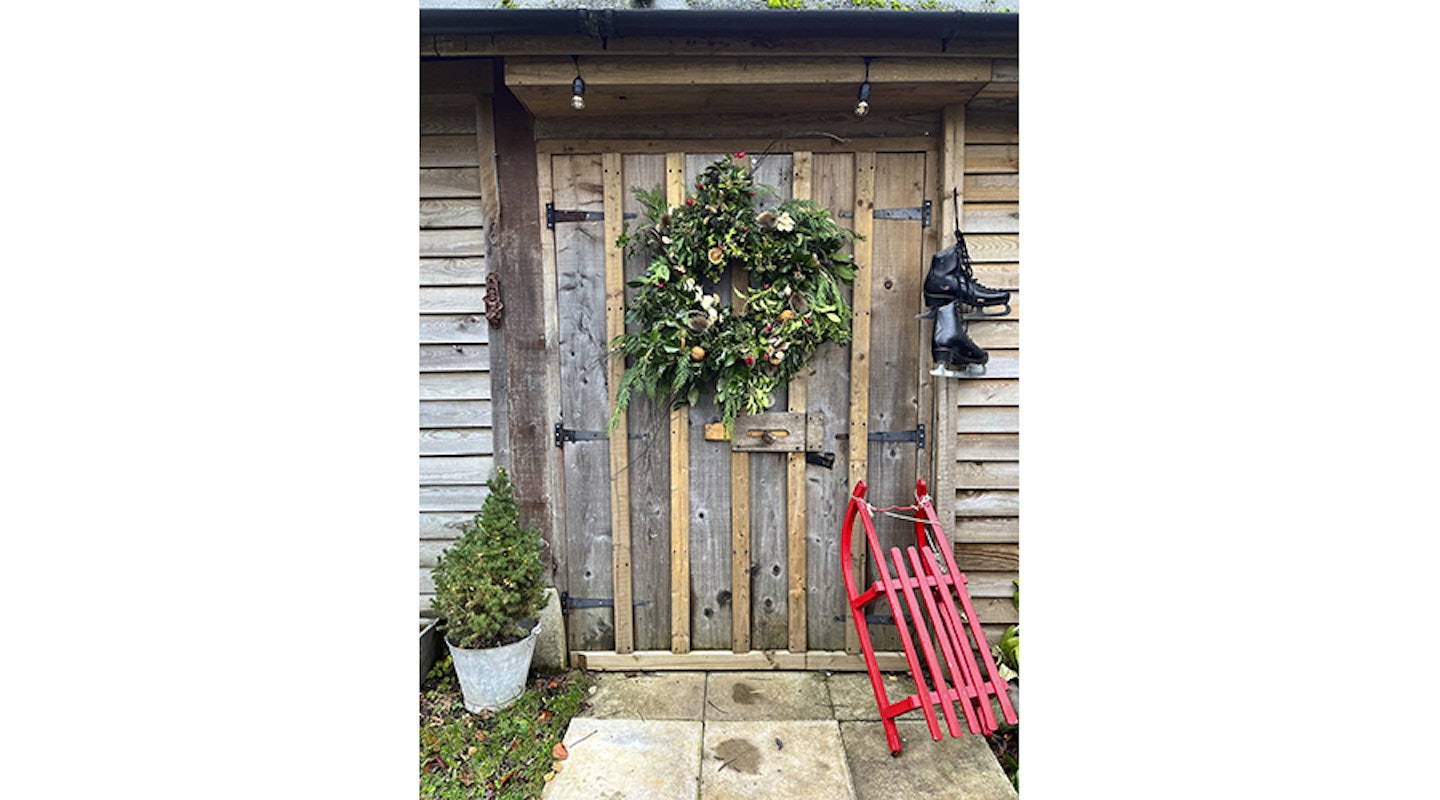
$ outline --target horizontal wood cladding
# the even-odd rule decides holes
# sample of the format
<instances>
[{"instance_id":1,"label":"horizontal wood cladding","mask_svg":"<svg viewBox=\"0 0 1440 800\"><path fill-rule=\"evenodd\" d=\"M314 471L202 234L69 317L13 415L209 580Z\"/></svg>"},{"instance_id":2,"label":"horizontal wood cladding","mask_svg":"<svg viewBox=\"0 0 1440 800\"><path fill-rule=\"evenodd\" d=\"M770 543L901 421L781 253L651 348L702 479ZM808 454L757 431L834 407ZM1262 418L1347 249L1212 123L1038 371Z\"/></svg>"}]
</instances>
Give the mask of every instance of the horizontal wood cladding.
<instances>
[{"instance_id":1,"label":"horizontal wood cladding","mask_svg":"<svg viewBox=\"0 0 1440 800\"><path fill-rule=\"evenodd\" d=\"M419 307L422 314L468 313L483 314L485 310L485 286L471 286L419 287Z\"/></svg>"},{"instance_id":2,"label":"horizontal wood cladding","mask_svg":"<svg viewBox=\"0 0 1440 800\"><path fill-rule=\"evenodd\" d=\"M472 228L482 227L485 223L480 198L456 198L452 199L419 200L419 225L421 229Z\"/></svg>"},{"instance_id":3,"label":"horizontal wood cladding","mask_svg":"<svg viewBox=\"0 0 1440 800\"><path fill-rule=\"evenodd\" d=\"M479 400L420 400L419 405L419 424L421 428L493 427L491 399Z\"/></svg>"},{"instance_id":4,"label":"horizontal wood cladding","mask_svg":"<svg viewBox=\"0 0 1440 800\"><path fill-rule=\"evenodd\" d=\"M985 571L996 572L1016 572L1019 568L1019 545L1014 543L976 542L952 538L952 545L957 564L968 575L973 572ZM999 596L1008 596L1010 589L1005 587L1006 593Z\"/></svg>"},{"instance_id":5,"label":"horizontal wood cladding","mask_svg":"<svg viewBox=\"0 0 1440 800\"><path fill-rule=\"evenodd\" d=\"M488 270L486 259L477 257L467 258L422 258L419 262L419 285L423 287L446 286L460 286L483 287ZM483 288L481 288L481 303L483 307Z\"/></svg>"},{"instance_id":6,"label":"horizontal wood cladding","mask_svg":"<svg viewBox=\"0 0 1440 800\"><path fill-rule=\"evenodd\" d=\"M964 196L966 202L1019 202L1019 174L988 174L970 175L966 174Z\"/></svg>"},{"instance_id":7,"label":"horizontal wood cladding","mask_svg":"<svg viewBox=\"0 0 1440 800\"><path fill-rule=\"evenodd\" d=\"M488 343L490 338L490 326L487 319L481 314L464 314L462 315L424 315L419 318L419 339L421 344L454 343Z\"/></svg>"},{"instance_id":8,"label":"horizontal wood cladding","mask_svg":"<svg viewBox=\"0 0 1440 800\"><path fill-rule=\"evenodd\" d=\"M483 257L487 251L486 231L482 228L462 228L460 229L421 229L419 233L419 252L422 257L462 257L466 256Z\"/></svg>"},{"instance_id":9,"label":"horizontal wood cladding","mask_svg":"<svg viewBox=\"0 0 1440 800\"><path fill-rule=\"evenodd\" d=\"M486 427L477 428L443 429L420 429L419 434L419 451L421 456L493 455L494 451L494 440L493 429Z\"/></svg>"},{"instance_id":10,"label":"horizontal wood cladding","mask_svg":"<svg viewBox=\"0 0 1440 800\"><path fill-rule=\"evenodd\" d=\"M433 540L451 541L462 535L462 527L473 520L475 515L471 513L457 512L431 512L419 514L419 537L422 542Z\"/></svg>"},{"instance_id":11,"label":"horizontal wood cladding","mask_svg":"<svg viewBox=\"0 0 1440 800\"><path fill-rule=\"evenodd\" d=\"M956 517L951 532L951 540L957 543L1018 543L1020 523L1019 517Z\"/></svg>"},{"instance_id":12,"label":"horizontal wood cladding","mask_svg":"<svg viewBox=\"0 0 1440 800\"><path fill-rule=\"evenodd\" d=\"M1019 144L966 144L965 149L965 164L964 169L966 174L1019 173ZM967 202L971 199L967 196Z\"/></svg>"},{"instance_id":13,"label":"horizontal wood cladding","mask_svg":"<svg viewBox=\"0 0 1440 800\"><path fill-rule=\"evenodd\" d=\"M959 490L957 494L954 506L956 516L1019 516L1019 491L1005 490Z\"/></svg>"},{"instance_id":14,"label":"horizontal wood cladding","mask_svg":"<svg viewBox=\"0 0 1440 800\"><path fill-rule=\"evenodd\" d=\"M1020 433L1020 416L1018 407L988 406L974 407L962 406L957 409L955 428L959 434L984 433Z\"/></svg>"},{"instance_id":15,"label":"horizontal wood cladding","mask_svg":"<svg viewBox=\"0 0 1440 800\"><path fill-rule=\"evenodd\" d=\"M1019 462L962 461L957 464L955 485L959 489L1019 489Z\"/></svg>"},{"instance_id":16,"label":"horizontal wood cladding","mask_svg":"<svg viewBox=\"0 0 1440 800\"><path fill-rule=\"evenodd\" d=\"M1020 393L1018 380L991 379L975 379L957 382L951 393L951 397L958 406L1018 406ZM980 323L972 323L971 334L973 339ZM993 324L1011 324L1009 323L988 323Z\"/></svg>"},{"instance_id":17,"label":"horizontal wood cladding","mask_svg":"<svg viewBox=\"0 0 1440 800\"><path fill-rule=\"evenodd\" d=\"M451 344L437 345L421 344L419 348L419 365L422 372L490 371L490 355L488 346L483 344Z\"/></svg>"},{"instance_id":18,"label":"horizontal wood cladding","mask_svg":"<svg viewBox=\"0 0 1440 800\"><path fill-rule=\"evenodd\" d=\"M488 455L466 455L464 456L437 456L421 457L420 462L419 476L421 484L432 485L466 485L481 484L488 480L494 468L494 459Z\"/></svg>"},{"instance_id":19,"label":"horizontal wood cladding","mask_svg":"<svg viewBox=\"0 0 1440 800\"><path fill-rule=\"evenodd\" d=\"M492 396L491 379L489 373L463 372L465 373L423 373L419 375L420 401L435 400L489 400Z\"/></svg>"},{"instance_id":20,"label":"horizontal wood cladding","mask_svg":"<svg viewBox=\"0 0 1440 800\"><path fill-rule=\"evenodd\" d=\"M960 456L960 460L1019 460L1019 434L1009 434L981 433L983 434L962 434L957 436L957 452Z\"/></svg>"},{"instance_id":21,"label":"horizontal wood cladding","mask_svg":"<svg viewBox=\"0 0 1440 800\"><path fill-rule=\"evenodd\" d=\"M1018 115L1014 110L992 109L970 109L966 115L965 138L967 147L973 145L1019 144L1019 134Z\"/></svg>"},{"instance_id":22,"label":"horizontal wood cladding","mask_svg":"<svg viewBox=\"0 0 1440 800\"><path fill-rule=\"evenodd\" d=\"M478 514L489 489L483 485L443 485L441 486L421 486L419 492L419 507L421 511L464 511Z\"/></svg>"},{"instance_id":23,"label":"horizontal wood cladding","mask_svg":"<svg viewBox=\"0 0 1440 800\"><path fill-rule=\"evenodd\" d=\"M419 178L419 199L471 197L480 197L480 173L478 167L458 167L456 168L421 168Z\"/></svg>"},{"instance_id":24,"label":"horizontal wood cladding","mask_svg":"<svg viewBox=\"0 0 1440 800\"><path fill-rule=\"evenodd\" d=\"M423 94L420 98L420 136L469 134L473 135L477 133L475 96L471 94L427 95Z\"/></svg>"},{"instance_id":25,"label":"horizontal wood cladding","mask_svg":"<svg viewBox=\"0 0 1440 800\"><path fill-rule=\"evenodd\" d=\"M447 167L474 167L479 165L479 153L477 137L472 133L465 134L445 135L420 135L419 164L422 168Z\"/></svg>"}]
</instances>

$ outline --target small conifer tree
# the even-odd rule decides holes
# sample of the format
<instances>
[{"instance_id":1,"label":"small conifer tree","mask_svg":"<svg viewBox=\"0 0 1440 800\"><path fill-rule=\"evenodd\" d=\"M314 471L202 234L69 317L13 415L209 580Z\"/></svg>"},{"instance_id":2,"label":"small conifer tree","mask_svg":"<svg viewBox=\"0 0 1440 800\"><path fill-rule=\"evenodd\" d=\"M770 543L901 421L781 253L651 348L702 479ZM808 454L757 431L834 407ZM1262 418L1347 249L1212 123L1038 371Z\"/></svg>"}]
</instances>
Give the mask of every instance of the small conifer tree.
<instances>
[{"instance_id":1,"label":"small conifer tree","mask_svg":"<svg viewBox=\"0 0 1440 800\"><path fill-rule=\"evenodd\" d=\"M504 468L499 468L488 483L489 493L474 521L464 524L461 537L439 557L434 573L436 593L434 609L446 619L447 636L458 648L488 648L516 641L530 632L517 623L536 616L543 604L544 568L540 555L542 542L539 528L532 522L523 528L518 521L518 508L513 495L513 486Z\"/></svg>"}]
</instances>

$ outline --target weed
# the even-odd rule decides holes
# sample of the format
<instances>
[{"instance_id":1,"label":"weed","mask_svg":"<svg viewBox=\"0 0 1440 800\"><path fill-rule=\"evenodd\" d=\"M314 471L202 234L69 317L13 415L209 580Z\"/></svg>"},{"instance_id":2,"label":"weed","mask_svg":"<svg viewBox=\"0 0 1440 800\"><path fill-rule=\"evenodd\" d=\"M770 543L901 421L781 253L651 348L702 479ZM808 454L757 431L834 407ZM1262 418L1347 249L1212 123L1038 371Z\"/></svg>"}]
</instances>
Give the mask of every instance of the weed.
<instances>
[{"instance_id":1,"label":"weed","mask_svg":"<svg viewBox=\"0 0 1440 800\"><path fill-rule=\"evenodd\" d=\"M446 655L428 674L420 696L419 725L419 779L421 800L468 800L472 798L496 798L500 800L529 800L539 797L554 764L553 749L562 739L571 718L579 711L591 681L583 670L553 675L534 673L525 693L510 707L499 712L472 714L466 710L450 658Z\"/></svg>"}]
</instances>

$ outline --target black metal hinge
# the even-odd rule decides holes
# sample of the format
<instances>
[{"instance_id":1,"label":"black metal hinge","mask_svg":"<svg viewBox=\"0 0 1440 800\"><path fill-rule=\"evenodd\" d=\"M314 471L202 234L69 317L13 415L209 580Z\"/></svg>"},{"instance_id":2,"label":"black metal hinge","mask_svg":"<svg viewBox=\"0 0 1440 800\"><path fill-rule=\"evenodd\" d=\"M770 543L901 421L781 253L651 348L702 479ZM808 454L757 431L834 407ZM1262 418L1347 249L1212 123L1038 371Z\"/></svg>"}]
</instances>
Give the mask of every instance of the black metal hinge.
<instances>
[{"instance_id":1,"label":"black metal hinge","mask_svg":"<svg viewBox=\"0 0 1440 800\"><path fill-rule=\"evenodd\" d=\"M912 430L871 432L867 436L867 441L890 442L915 442L920 450L925 448L925 425L922 423ZM837 433L834 438L841 439L848 439L848 433Z\"/></svg>"},{"instance_id":2,"label":"black metal hinge","mask_svg":"<svg viewBox=\"0 0 1440 800\"><path fill-rule=\"evenodd\" d=\"M890 209L877 209L872 212L872 218L877 219L904 220L917 220L922 221L922 227L927 228L931 226L933 218L932 209L932 201L924 200L922 206ZM840 217L854 217L854 211L842 211L836 215Z\"/></svg>"},{"instance_id":3,"label":"black metal hinge","mask_svg":"<svg viewBox=\"0 0 1440 800\"><path fill-rule=\"evenodd\" d=\"M806 452L805 457L806 464L820 466L827 469L833 469L835 458L834 452Z\"/></svg>"},{"instance_id":4,"label":"black metal hinge","mask_svg":"<svg viewBox=\"0 0 1440 800\"><path fill-rule=\"evenodd\" d=\"M614 608L614 598L579 598L570 596L567 592L560 592L560 601L562 614L569 614L571 610L606 607ZM646 606L652 604L647 600L634 600L631 605L638 606Z\"/></svg>"},{"instance_id":5,"label":"black metal hinge","mask_svg":"<svg viewBox=\"0 0 1440 800\"><path fill-rule=\"evenodd\" d=\"M604 221L604 212L572 210L556 210L553 203L547 203L545 207L546 211L546 227L553 230L556 223L573 222ZM638 215L632 212L623 214L622 219L635 219Z\"/></svg>"},{"instance_id":6,"label":"black metal hinge","mask_svg":"<svg viewBox=\"0 0 1440 800\"><path fill-rule=\"evenodd\" d=\"M890 615L870 615L868 614L864 617L867 623L872 624L895 625L894 617ZM848 619L846 616L835 616L834 621L844 621Z\"/></svg>"},{"instance_id":7,"label":"black metal hinge","mask_svg":"<svg viewBox=\"0 0 1440 800\"><path fill-rule=\"evenodd\" d=\"M608 440L608 435L602 431L569 429L564 427L562 423L556 423L554 427L555 447L563 447L565 442L581 442L603 440ZM648 434L629 434L627 438L631 440L638 440L646 438Z\"/></svg>"}]
</instances>

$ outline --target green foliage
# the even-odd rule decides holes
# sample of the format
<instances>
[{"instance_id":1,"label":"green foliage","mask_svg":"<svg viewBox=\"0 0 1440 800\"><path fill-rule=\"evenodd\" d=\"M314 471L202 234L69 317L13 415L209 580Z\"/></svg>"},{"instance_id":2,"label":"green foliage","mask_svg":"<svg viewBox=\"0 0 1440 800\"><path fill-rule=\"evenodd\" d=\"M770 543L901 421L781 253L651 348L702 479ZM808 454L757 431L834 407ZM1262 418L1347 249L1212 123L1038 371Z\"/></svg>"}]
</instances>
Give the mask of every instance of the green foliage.
<instances>
[{"instance_id":1,"label":"green foliage","mask_svg":"<svg viewBox=\"0 0 1440 800\"><path fill-rule=\"evenodd\" d=\"M774 9L802 9L807 7L804 0L767 0L768 7Z\"/></svg>"},{"instance_id":2,"label":"green foliage","mask_svg":"<svg viewBox=\"0 0 1440 800\"><path fill-rule=\"evenodd\" d=\"M419 740L419 795L422 800L457 800L473 798L502 798L506 800L530 800L540 797L547 775L555 765L552 752L583 703L590 681L583 671L550 676L538 674L515 704L499 712L467 713L449 656L445 657L429 672L420 699Z\"/></svg>"},{"instance_id":3,"label":"green foliage","mask_svg":"<svg viewBox=\"0 0 1440 800\"><path fill-rule=\"evenodd\" d=\"M433 572L436 590L434 609L445 618L446 637L460 648L493 647L523 638L529 632L517 623L535 616L543 605L544 566L539 554L542 544L539 528L533 524L521 527L510 478L503 468L499 468L488 483L489 493L479 514L462 528L462 536L441 555Z\"/></svg>"},{"instance_id":4,"label":"green foliage","mask_svg":"<svg viewBox=\"0 0 1440 800\"><path fill-rule=\"evenodd\" d=\"M773 189L753 183L750 172L728 157L709 164L682 205L670 209L662 192L636 188L635 195L646 209L647 223L632 235L628 228L618 243L632 254L643 247L652 257L644 275L628 284L637 289L625 312L633 331L610 341L611 356L627 359L610 425L612 430L635 391L654 400L664 398L675 407L697 403L702 392L713 391L727 431L739 413L761 413L773 403L773 393L796 375L821 343L850 341L850 311L840 287L854 281L856 267L845 249L856 236L833 221L827 210L809 201L789 199L773 210L756 212L756 191L774 194ZM724 274L744 269L749 285L733 288L746 307L737 314L713 290Z\"/></svg>"}]
</instances>

